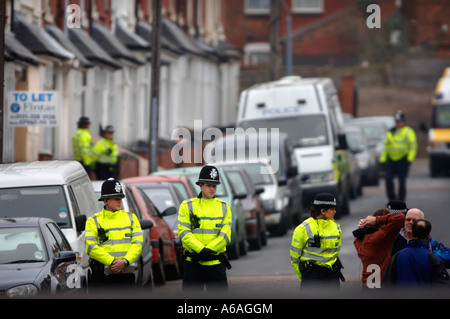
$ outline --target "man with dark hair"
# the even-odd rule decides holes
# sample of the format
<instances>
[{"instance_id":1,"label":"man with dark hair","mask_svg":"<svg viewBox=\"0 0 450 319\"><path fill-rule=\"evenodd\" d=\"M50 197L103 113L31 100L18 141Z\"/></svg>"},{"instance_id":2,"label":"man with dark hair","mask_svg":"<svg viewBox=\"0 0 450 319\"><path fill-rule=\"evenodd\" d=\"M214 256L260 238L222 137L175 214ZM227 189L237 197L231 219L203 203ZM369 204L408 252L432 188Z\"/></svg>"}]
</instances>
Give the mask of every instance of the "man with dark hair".
<instances>
[{"instance_id":1,"label":"man with dark hair","mask_svg":"<svg viewBox=\"0 0 450 319\"><path fill-rule=\"evenodd\" d=\"M445 283L448 287L449 276L442 262L428 249L429 245L428 241L430 236L431 224L428 220L418 219L412 224L412 239L407 242L407 247L393 256L386 271L384 281L390 285L401 287L429 287L433 284L438 283Z\"/></svg>"}]
</instances>

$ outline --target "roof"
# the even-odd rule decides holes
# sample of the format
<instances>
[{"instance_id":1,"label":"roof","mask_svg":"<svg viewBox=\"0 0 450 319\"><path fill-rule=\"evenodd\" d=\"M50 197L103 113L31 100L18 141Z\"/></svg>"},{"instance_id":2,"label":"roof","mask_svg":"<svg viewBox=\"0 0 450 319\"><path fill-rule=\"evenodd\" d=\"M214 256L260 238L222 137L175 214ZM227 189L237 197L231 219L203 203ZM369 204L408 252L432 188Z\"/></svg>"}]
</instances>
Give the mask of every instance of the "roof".
<instances>
[{"instance_id":1,"label":"roof","mask_svg":"<svg viewBox=\"0 0 450 319\"><path fill-rule=\"evenodd\" d=\"M68 37L75 47L76 46L85 57L92 62L98 63L115 69L120 69L123 67L113 59L97 42L93 40L85 30L81 29L73 28L68 28Z\"/></svg>"},{"instance_id":2,"label":"roof","mask_svg":"<svg viewBox=\"0 0 450 319\"><path fill-rule=\"evenodd\" d=\"M18 40L32 52L35 54L40 54L50 56L62 60L69 60L75 58L74 54L63 47L39 25L29 22L18 14L16 13L14 23L14 32Z\"/></svg>"},{"instance_id":3,"label":"roof","mask_svg":"<svg viewBox=\"0 0 450 319\"><path fill-rule=\"evenodd\" d=\"M19 41L17 39L14 34L6 30L5 31L5 58L12 61L17 60L31 64L36 66L45 62L35 55L26 47Z\"/></svg>"},{"instance_id":4,"label":"roof","mask_svg":"<svg viewBox=\"0 0 450 319\"><path fill-rule=\"evenodd\" d=\"M141 65L145 64L145 62L133 56L133 55L123 43L106 27L100 24L96 23L92 23L92 29L91 34L93 38L104 50L110 54L110 56L116 59L123 59L127 61L137 65Z\"/></svg>"},{"instance_id":5,"label":"roof","mask_svg":"<svg viewBox=\"0 0 450 319\"><path fill-rule=\"evenodd\" d=\"M151 44L140 36L138 34L134 33L125 27L119 22L116 26L115 31L115 35L128 49L133 50L147 51L150 52L151 48Z\"/></svg>"},{"instance_id":6,"label":"roof","mask_svg":"<svg viewBox=\"0 0 450 319\"><path fill-rule=\"evenodd\" d=\"M56 41L67 50L71 51L80 62L80 66L84 68L89 68L94 67L81 52L68 38L60 29L55 26L51 25L46 25L45 29L51 36L55 38Z\"/></svg>"},{"instance_id":7,"label":"roof","mask_svg":"<svg viewBox=\"0 0 450 319\"><path fill-rule=\"evenodd\" d=\"M24 162L8 164L0 164L0 188L26 187L31 186L56 185L61 185L67 183L67 181L73 180L87 175L84 169L78 161L36 161L34 162Z\"/></svg>"},{"instance_id":8,"label":"roof","mask_svg":"<svg viewBox=\"0 0 450 319\"><path fill-rule=\"evenodd\" d=\"M55 222L50 219L42 217L17 217L15 218L0 218L0 228L19 227L38 227L41 222L46 223L51 222Z\"/></svg>"}]
</instances>

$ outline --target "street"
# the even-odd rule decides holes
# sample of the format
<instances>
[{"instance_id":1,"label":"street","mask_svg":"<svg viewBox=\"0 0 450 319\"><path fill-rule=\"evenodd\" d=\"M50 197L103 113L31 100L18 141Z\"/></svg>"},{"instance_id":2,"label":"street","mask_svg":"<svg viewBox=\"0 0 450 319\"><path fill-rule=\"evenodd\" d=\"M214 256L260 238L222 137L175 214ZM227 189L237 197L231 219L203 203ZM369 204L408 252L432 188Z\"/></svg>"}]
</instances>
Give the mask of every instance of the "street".
<instances>
[{"instance_id":1,"label":"street","mask_svg":"<svg viewBox=\"0 0 450 319\"><path fill-rule=\"evenodd\" d=\"M293 229L292 228L286 236L269 238L267 246L258 251L249 251L247 255L232 261L232 269L228 271L229 293L220 295L220 298L279 298L284 299L295 298L304 292L299 292L299 282L290 264L289 251ZM408 180L408 191L407 204L408 208L418 207L424 211L426 219L430 220L432 224L432 237L448 246L450 243L450 236L446 228L450 221L450 216L446 210L447 205L446 201L450 192L450 181L449 177L430 178L428 171L428 159L418 159L413 163ZM346 282L341 284L341 292L334 292L329 295L324 291L325 295L332 298L359 297L361 292L360 276L362 267L353 245L353 237L352 232L356 227L358 220L380 208L385 207L387 203L384 187L384 179L380 179L380 186L364 187L363 196L351 201L351 214L338 220L341 226L343 235L340 257L344 266L343 273L346 278ZM165 286L154 287L153 298L181 298L181 280L167 282ZM208 294L199 296L203 298L213 297Z\"/></svg>"}]
</instances>

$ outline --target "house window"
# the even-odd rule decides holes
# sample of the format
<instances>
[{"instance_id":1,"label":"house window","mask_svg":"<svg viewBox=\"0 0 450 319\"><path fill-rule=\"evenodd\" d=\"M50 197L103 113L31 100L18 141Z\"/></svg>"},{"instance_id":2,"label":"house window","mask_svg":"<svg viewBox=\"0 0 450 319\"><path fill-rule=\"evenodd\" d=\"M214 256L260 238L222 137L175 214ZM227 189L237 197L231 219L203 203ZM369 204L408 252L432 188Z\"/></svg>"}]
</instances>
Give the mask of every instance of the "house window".
<instances>
[{"instance_id":1,"label":"house window","mask_svg":"<svg viewBox=\"0 0 450 319\"><path fill-rule=\"evenodd\" d=\"M304 13L308 14L313 13L315 14L324 12L323 0L293 0L292 3L293 8L292 9L294 13Z\"/></svg>"},{"instance_id":2,"label":"house window","mask_svg":"<svg viewBox=\"0 0 450 319\"><path fill-rule=\"evenodd\" d=\"M269 43L250 43L245 45L244 50L244 65L248 66L249 65L267 64L270 60L270 47Z\"/></svg>"},{"instance_id":3,"label":"house window","mask_svg":"<svg viewBox=\"0 0 450 319\"><path fill-rule=\"evenodd\" d=\"M245 0L245 13L248 14L269 14L270 12L270 0Z\"/></svg>"}]
</instances>

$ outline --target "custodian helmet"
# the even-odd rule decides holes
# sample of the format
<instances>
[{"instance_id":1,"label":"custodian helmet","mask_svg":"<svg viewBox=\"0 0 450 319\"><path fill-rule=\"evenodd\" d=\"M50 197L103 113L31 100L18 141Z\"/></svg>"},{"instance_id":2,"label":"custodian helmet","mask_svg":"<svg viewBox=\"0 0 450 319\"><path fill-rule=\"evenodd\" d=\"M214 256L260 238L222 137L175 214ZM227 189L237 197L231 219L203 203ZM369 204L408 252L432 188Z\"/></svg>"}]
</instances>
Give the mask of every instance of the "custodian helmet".
<instances>
[{"instance_id":1,"label":"custodian helmet","mask_svg":"<svg viewBox=\"0 0 450 319\"><path fill-rule=\"evenodd\" d=\"M212 165L205 165L201 170L200 172L198 181L195 183L198 185L201 183L203 183L215 185L219 185L220 183L219 177L219 173L216 167Z\"/></svg>"},{"instance_id":2,"label":"custodian helmet","mask_svg":"<svg viewBox=\"0 0 450 319\"><path fill-rule=\"evenodd\" d=\"M122 186L120 182L119 181L112 178L111 178L107 180L102 184L101 193L101 197L97 200L102 201L103 199L116 198L124 198L125 196L123 192Z\"/></svg>"}]
</instances>

